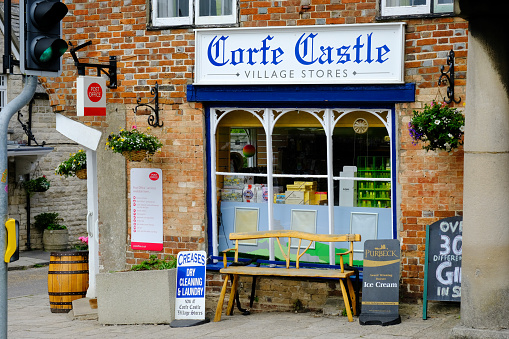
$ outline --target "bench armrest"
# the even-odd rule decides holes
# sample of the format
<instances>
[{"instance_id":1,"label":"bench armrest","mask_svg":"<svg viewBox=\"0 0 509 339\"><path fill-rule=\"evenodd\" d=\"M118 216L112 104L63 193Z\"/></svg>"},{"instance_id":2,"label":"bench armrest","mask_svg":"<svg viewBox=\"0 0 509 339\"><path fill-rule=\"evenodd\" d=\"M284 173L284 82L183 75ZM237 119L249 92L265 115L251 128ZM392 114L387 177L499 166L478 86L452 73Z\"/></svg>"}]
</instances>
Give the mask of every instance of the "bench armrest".
<instances>
[{"instance_id":1,"label":"bench armrest","mask_svg":"<svg viewBox=\"0 0 509 339\"><path fill-rule=\"evenodd\" d=\"M339 253L335 254L340 256L340 262L341 272L344 273L344 261L343 256L351 253L353 256L353 249L351 249L348 251L343 253Z\"/></svg>"},{"instance_id":2,"label":"bench armrest","mask_svg":"<svg viewBox=\"0 0 509 339\"><path fill-rule=\"evenodd\" d=\"M227 258L226 253L231 251L235 251L237 249L233 248L229 248L231 249L224 250L223 253L223 264L225 269L227 266Z\"/></svg>"}]
</instances>

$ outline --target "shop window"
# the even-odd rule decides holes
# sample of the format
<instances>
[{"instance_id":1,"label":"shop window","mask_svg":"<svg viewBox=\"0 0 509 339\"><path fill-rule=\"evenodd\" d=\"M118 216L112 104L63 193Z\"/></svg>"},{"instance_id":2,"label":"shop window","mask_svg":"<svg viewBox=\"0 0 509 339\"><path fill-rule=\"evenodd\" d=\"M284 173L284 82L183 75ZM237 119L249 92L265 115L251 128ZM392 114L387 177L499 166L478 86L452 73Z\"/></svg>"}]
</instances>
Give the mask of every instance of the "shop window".
<instances>
[{"instance_id":1,"label":"shop window","mask_svg":"<svg viewBox=\"0 0 509 339\"><path fill-rule=\"evenodd\" d=\"M381 0L381 8L382 16L397 16L418 15L422 15L436 13L447 13L453 12L454 0Z\"/></svg>"},{"instance_id":2,"label":"shop window","mask_svg":"<svg viewBox=\"0 0 509 339\"><path fill-rule=\"evenodd\" d=\"M209 25L232 24L236 23L237 17L236 1L232 0L196 0L194 3L193 0L151 0L152 20L152 25L156 27L190 25L194 23L197 25Z\"/></svg>"},{"instance_id":3,"label":"shop window","mask_svg":"<svg viewBox=\"0 0 509 339\"><path fill-rule=\"evenodd\" d=\"M228 238L228 234L235 231L293 229L322 234L340 234L351 233L351 226L373 239L389 239L394 237L392 208L390 114L389 110L329 109L211 109L211 158L212 188L217 193L211 195L213 214L213 249L214 253L233 247ZM274 259L282 259L279 248L268 242L261 240L252 244L240 244L240 251L249 254L265 256ZM308 252L307 260L314 262L337 262L336 252L342 250L341 244L336 248L330 248L328 244L318 244ZM356 255L357 264L362 263L362 256ZM376 216L376 225L373 229L373 216ZM297 245L289 244L293 251Z\"/></svg>"}]
</instances>

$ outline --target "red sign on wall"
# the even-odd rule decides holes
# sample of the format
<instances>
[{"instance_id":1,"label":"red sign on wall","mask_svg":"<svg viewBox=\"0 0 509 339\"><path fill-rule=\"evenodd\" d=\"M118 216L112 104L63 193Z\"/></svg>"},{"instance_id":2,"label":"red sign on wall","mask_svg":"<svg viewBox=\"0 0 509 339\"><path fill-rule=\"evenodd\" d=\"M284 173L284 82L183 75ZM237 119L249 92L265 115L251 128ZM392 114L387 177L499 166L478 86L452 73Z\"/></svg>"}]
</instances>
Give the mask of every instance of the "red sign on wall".
<instances>
[{"instance_id":1,"label":"red sign on wall","mask_svg":"<svg viewBox=\"0 0 509 339\"><path fill-rule=\"evenodd\" d=\"M84 76L79 76L77 80L77 116L106 116L106 79L100 77Z\"/></svg>"}]
</instances>

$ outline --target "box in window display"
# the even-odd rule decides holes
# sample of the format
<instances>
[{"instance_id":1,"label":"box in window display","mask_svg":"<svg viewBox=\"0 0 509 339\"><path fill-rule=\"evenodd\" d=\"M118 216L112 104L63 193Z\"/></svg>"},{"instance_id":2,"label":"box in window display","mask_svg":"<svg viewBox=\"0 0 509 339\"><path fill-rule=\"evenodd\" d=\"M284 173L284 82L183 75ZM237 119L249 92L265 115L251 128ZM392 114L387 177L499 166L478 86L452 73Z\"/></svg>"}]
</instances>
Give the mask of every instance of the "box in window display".
<instances>
[{"instance_id":1,"label":"box in window display","mask_svg":"<svg viewBox=\"0 0 509 339\"><path fill-rule=\"evenodd\" d=\"M285 194L285 204L304 204L305 196L304 191L286 191Z\"/></svg>"},{"instance_id":2,"label":"box in window display","mask_svg":"<svg viewBox=\"0 0 509 339\"><path fill-rule=\"evenodd\" d=\"M245 185L242 193L243 201L244 202L250 203L254 203L257 202L257 189L255 185L247 184L249 185Z\"/></svg>"},{"instance_id":3,"label":"box in window display","mask_svg":"<svg viewBox=\"0 0 509 339\"><path fill-rule=\"evenodd\" d=\"M223 201L242 202L243 200L243 190L239 189L222 189L221 192L221 200Z\"/></svg>"},{"instance_id":4,"label":"box in window display","mask_svg":"<svg viewBox=\"0 0 509 339\"><path fill-rule=\"evenodd\" d=\"M236 176L226 175L225 177L224 175L223 186L226 189L238 189L242 190L244 187L244 177L240 176Z\"/></svg>"},{"instance_id":5,"label":"box in window display","mask_svg":"<svg viewBox=\"0 0 509 339\"><path fill-rule=\"evenodd\" d=\"M256 191L256 201L259 203L267 203L268 201L268 187L262 184L257 184L255 185Z\"/></svg>"}]
</instances>

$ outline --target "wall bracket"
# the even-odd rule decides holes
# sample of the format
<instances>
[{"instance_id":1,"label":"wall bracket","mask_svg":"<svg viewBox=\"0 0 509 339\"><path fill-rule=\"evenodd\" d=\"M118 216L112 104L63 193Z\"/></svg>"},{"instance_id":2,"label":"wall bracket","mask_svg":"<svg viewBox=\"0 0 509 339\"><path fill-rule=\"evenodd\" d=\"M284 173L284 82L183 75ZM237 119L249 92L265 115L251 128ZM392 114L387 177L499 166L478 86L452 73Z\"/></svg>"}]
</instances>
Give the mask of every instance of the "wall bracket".
<instances>
[{"instance_id":1,"label":"wall bracket","mask_svg":"<svg viewBox=\"0 0 509 339\"><path fill-rule=\"evenodd\" d=\"M159 97L158 91L159 91L158 87L158 83L156 82L154 87L151 89L151 93L154 97L150 101L146 103L141 104L141 98L137 98L137 106L133 110L135 115L149 115L148 120L148 124L153 127L163 127L163 122L159 123L159 106L158 95ZM142 111L137 111L141 107L148 107L152 112L146 109ZM150 106L151 103L154 103L154 107Z\"/></svg>"},{"instance_id":2,"label":"wall bracket","mask_svg":"<svg viewBox=\"0 0 509 339\"><path fill-rule=\"evenodd\" d=\"M448 55L447 60L448 70L444 73L445 65L442 65L440 69L441 74L438 81L438 85L448 83L447 91L447 95L448 99L444 98L444 100L448 105L452 102L459 103L462 99L456 100L454 98L454 80L455 82L454 64L455 54L453 50L451 50Z\"/></svg>"},{"instance_id":3,"label":"wall bracket","mask_svg":"<svg viewBox=\"0 0 509 339\"><path fill-rule=\"evenodd\" d=\"M117 89L117 63L116 56L109 56L109 65L96 64L90 63L81 63L76 55L76 51L77 51L87 46L92 44L91 40L84 43L75 47L73 46L72 42L68 42L71 47L70 52L74 60L76 66L78 70L78 75L86 75L85 72L86 67L90 67L97 68L97 76L101 76L101 72L107 75L110 83L106 86L111 89Z\"/></svg>"}]
</instances>

